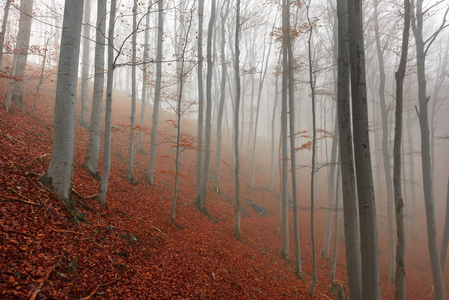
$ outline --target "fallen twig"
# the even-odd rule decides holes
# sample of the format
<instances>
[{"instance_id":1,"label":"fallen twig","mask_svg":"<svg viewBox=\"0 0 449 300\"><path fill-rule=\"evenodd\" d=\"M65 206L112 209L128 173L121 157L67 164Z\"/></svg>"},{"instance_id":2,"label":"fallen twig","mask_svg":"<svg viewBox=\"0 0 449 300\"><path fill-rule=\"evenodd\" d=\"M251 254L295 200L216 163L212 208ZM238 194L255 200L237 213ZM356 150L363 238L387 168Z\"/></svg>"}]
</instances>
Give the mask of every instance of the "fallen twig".
<instances>
[{"instance_id":1,"label":"fallen twig","mask_svg":"<svg viewBox=\"0 0 449 300\"><path fill-rule=\"evenodd\" d=\"M57 229L51 227L47 227L51 230L57 232L71 233L83 235L85 234L83 232L79 232L67 230L63 230Z\"/></svg>"},{"instance_id":2,"label":"fallen twig","mask_svg":"<svg viewBox=\"0 0 449 300\"><path fill-rule=\"evenodd\" d=\"M59 263L61 259L46 273L46 275L41 281L34 291L29 300L35 300L38 294L41 290L43 286L48 279L50 275L59 264Z\"/></svg>"},{"instance_id":3,"label":"fallen twig","mask_svg":"<svg viewBox=\"0 0 449 300\"><path fill-rule=\"evenodd\" d=\"M154 226L152 227L164 236L164 237L169 238L168 236L164 234L161 230Z\"/></svg>"},{"instance_id":4,"label":"fallen twig","mask_svg":"<svg viewBox=\"0 0 449 300\"><path fill-rule=\"evenodd\" d=\"M84 196L80 193L74 189L71 190L74 195L82 199L87 200L91 200L95 198L98 194L97 192L96 194L89 196Z\"/></svg>"},{"instance_id":5,"label":"fallen twig","mask_svg":"<svg viewBox=\"0 0 449 300\"><path fill-rule=\"evenodd\" d=\"M100 286L101 285L97 285L96 288L86 297L80 299L82 300L88 300L96 293Z\"/></svg>"},{"instance_id":6,"label":"fallen twig","mask_svg":"<svg viewBox=\"0 0 449 300\"><path fill-rule=\"evenodd\" d=\"M2 197L7 199L20 202L31 205L38 206L38 204L34 202L21 199L8 196L4 195Z\"/></svg>"}]
</instances>

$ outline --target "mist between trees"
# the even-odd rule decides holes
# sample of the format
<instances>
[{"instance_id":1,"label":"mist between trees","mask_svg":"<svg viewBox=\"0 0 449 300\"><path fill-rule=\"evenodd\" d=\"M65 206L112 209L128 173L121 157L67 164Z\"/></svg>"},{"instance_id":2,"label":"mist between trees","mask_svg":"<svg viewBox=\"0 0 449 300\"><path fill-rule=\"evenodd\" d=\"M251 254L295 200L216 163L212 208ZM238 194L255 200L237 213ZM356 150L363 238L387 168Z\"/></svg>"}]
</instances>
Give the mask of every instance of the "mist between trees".
<instances>
[{"instance_id":1,"label":"mist between trees","mask_svg":"<svg viewBox=\"0 0 449 300\"><path fill-rule=\"evenodd\" d=\"M2 19L0 59L2 77L9 80L5 106L13 114L15 107L23 107L24 88L30 77L38 78L32 112L39 106L40 87L53 75L57 76L55 101L53 146L49 168L40 180L78 215L72 195L75 126L83 126L90 134L84 167L101 185L97 199L103 205L108 205L108 182L111 165L111 132L122 125L129 133L126 180L133 184L156 185L160 143L172 143L175 154L172 173L175 179L170 220L175 223L180 175L185 151L196 152L196 194L193 206L212 221L219 221L208 211L208 193L223 193L220 184L221 173L230 172L235 178L233 197L235 219L234 232L236 240L241 240L241 205L245 198L240 178L249 175L251 189L266 188L279 199L279 221L276 230L281 235L280 256L294 264L295 272L303 279L300 227L311 229L313 272L309 292L313 296L317 277L316 254L336 262L337 248L331 242L339 233L338 226L342 222L346 254L347 292L353 299L381 299L381 286L396 290L396 298L405 299L409 274L406 253L412 251L414 243L427 243L434 299L444 299L448 289L447 247L449 236L449 157L449 102L449 5L444 1L363 1L358 0L316 1L165 0L155 1L27 0L7 1L0 4ZM129 99L129 124L115 124L111 118L113 101L118 97ZM161 113L171 113L172 134L169 142L158 135ZM145 179L139 182L134 173L136 152L146 155L148 167ZM380 280L379 251L388 251L388 278ZM320 209L326 210L325 230L315 228L314 212ZM306 224L298 218L298 210L310 210L311 224ZM295 254L290 253L289 230L293 230ZM184 130L184 122L195 122L195 133ZM315 235L323 236L323 247L316 247ZM267 186L260 186L257 177L269 178ZM225 153L231 153L232 161L222 164ZM293 229L289 220L289 211L293 211ZM387 247L378 239L388 239Z\"/></svg>"}]
</instances>

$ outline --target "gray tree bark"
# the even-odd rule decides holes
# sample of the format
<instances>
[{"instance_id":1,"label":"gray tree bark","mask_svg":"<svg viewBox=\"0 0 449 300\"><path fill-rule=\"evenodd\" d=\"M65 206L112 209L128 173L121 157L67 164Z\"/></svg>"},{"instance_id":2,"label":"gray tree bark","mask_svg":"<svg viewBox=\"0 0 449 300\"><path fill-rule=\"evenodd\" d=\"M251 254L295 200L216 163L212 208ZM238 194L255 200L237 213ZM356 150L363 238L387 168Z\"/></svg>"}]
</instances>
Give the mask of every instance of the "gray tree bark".
<instances>
[{"instance_id":1,"label":"gray tree bark","mask_svg":"<svg viewBox=\"0 0 449 300\"><path fill-rule=\"evenodd\" d=\"M397 72L395 73L396 85L395 138L394 136L394 159L393 180L397 234L396 265L396 282L395 299L406 299L405 272L405 250L406 246L405 239L404 208L404 204L402 196L401 173L401 149L403 117L403 86L407 63L410 26L410 0L404 0L404 26L402 40L400 63Z\"/></svg>"},{"instance_id":2,"label":"gray tree bark","mask_svg":"<svg viewBox=\"0 0 449 300\"><path fill-rule=\"evenodd\" d=\"M150 149L149 160L149 164L147 177L147 181L150 185L154 185L154 173L156 160L157 138L158 133L157 132L158 125L160 104L161 92L162 70L162 49L164 38L164 21L163 17L164 9L164 0L160 0L158 3L158 37L156 57L157 64L156 67L156 80L154 100L153 107L153 114L152 121Z\"/></svg>"},{"instance_id":3,"label":"gray tree bark","mask_svg":"<svg viewBox=\"0 0 449 300\"><path fill-rule=\"evenodd\" d=\"M343 198L345 248L347 275L350 295L352 299L362 299L362 275L361 270L360 247L357 200L355 181L355 174L353 156L353 144L351 130L351 120L349 96L350 96L349 67L349 48L348 25L348 6L346 0L337 1L338 27L338 90L337 94L338 102L338 116L341 174Z\"/></svg>"},{"instance_id":4,"label":"gray tree bark","mask_svg":"<svg viewBox=\"0 0 449 300\"><path fill-rule=\"evenodd\" d=\"M104 81L105 39L106 23L105 19L106 13L106 4L105 0L98 0L97 3L96 38L95 51L95 72L92 102L90 125L89 130L89 137L86 160L83 166L92 177L99 181L101 180L98 166L99 160L101 133L102 111L103 107Z\"/></svg>"},{"instance_id":5,"label":"gray tree bark","mask_svg":"<svg viewBox=\"0 0 449 300\"><path fill-rule=\"evenodd\" d=\"M82 31L83 33L82 67L81 74L81 108L80 117L79 121L81 126L85 128L89 128L88 115L89 98L88 93L88 85L90 64L90 33L91 29L90 25L91 13L91 0L85 0L84 7L84 26Z\"/></svg>"},{"instance_id":6,"label":"gray tree bark","mask_svg":"<svg viewBox=\"0 0 449 300\"><path fill-rule=\"evenodd\" d=\"M136 96L137 92L136 65L137 38L137 11L138 9L137 4L137 0L134 0L133 11L133 22L132 45L132 57L131 61L132 65L131 68L132 86L131 103L130 130L130 139L128 151L128 167L127 171L126 180L132 184L136 184L134 177L134 171L135 137L136 109L136 103L137 101Z\"/></svg>"},{"instance_id":7,"label":"gray tree bark","mask_svg":"<svg viewBox=\"0 0 449 300\"><path fill-rule=\"evenodd\" d=\"M61 201L71 209L75 210L75 204L71 197L71 192L74 160L75 140L75 113L76 97L78 78L79 50L81 34L81 30L83 6L83 0L66 0L65 3L63 24L56 91L53 140L51 159L48 169L42 178L40 178L40 182L51 189Z\"/></svg>"},{"instance_id":8,"label":"gray tree bark","mask_svg":"<svg viewBox=\"0 0 449 300\"><path fill-rule=\"evenodd\" d=\"M366 80L365 67L364 43L363 39L362 4L362 0L348 0L349 24L348 30L349 36L350 62L351 76L352 110L354 142L355 165L356 169L357 192L359 205L359 213L361 249L362 275L362 291L363 299L381 299L380 283L379 254L377 233L376 210L372 175L368 121Z\"/></svg>"},{"instance_id":9,"label":"gray tree bark","mask_svg":"<svg viewBox=\"0 0 449 300\"><path fill-rule=\"evenodd\" d=\"M9 14L9 10L11 2L11 0L6 0L4 10L2 25L0 35L0 67L1 69L3 55L4 47L4 38L5 40L7 22Z\"/></svg>"},{"instance_id":10,"label":"gray tree bark","mask_svg":"<svg viewBox=\"0 0 449 300\"><path fill-rule=\"evenodd\" d=\"M103 206L106 204L106 197L107 195L109 178L111 166L111 122L112 112L113 90L115 63L119 53L114 58L114 38L116 10L116 0L111 0L110 9L108 35L108 69L106 91L106 109L105 116L104 139L103 170L100 185L100 189L96 200Z\"/></svg>"},{"instance_id":11,"label":"gray tree bark","mask_svg":"<svg viewBox=\"0 0 449 300\"><path fill-rule=\"evenodd\" d=\"M447 195L446 202L445 223L443 236L440 254L440 260L442 272L444 273L445 267L446 258L448 250L449 240L449 177L448 179Z\"/></svg>"},{"instance_id":12,"label":"gray tree bark","mask_svg":"<svg viewBox=\"0 0 449 300\"><path fill-rule=\"evenodd\" d=\"M226 52L225 48L226 44L226 32L225 27L227 18L229 14L229 1L224 1L226 4L226 10L223 4L224 14L222 10L221 31L221 79L220 98L218 111L217 130L216 154L215 157L215 175L214 180L215 190L219 193L220 179L220 164L221 156L222 134L223 113L226 93L225 92L226 83L227 75Z\"/></svg>"},{"instance_id":13,"label":"gray tree bark","mask_svg":"<svg viewBox=\"0 0 449 300\"><path fill-rule=\"evenodd\" d=\"M240 0L237 0L236 7L236 17L235 40L235 64L236 94L236 98L234 116L234 139L235 147L234 145L235 168L235 216L234 235L237 240L241 240L240 218L241 220L240 195L240 183L239 172L240 168L239 153L239 113L241 92L240 73L240 39L239 41L240 33Z\"/></svg>"},{"instance_id":14,"label":"gray tree bark","mask_svg":"<svg viewBox=\"0 0 449 300\"><path fill-rule=\"evenodd\" d=\"M20 14L18 34L12 64L13 72L13 76L20 80L13 80L9 81L6 105L7 111L9 111L11 106L12 101L16 102L19 106L23 107L24 85L24 78L26 71L27 60L29 48L32 18L31 18L33 6L33 0L22 0L20 4Z\"/></svg>"},{"instance_id":15,"label":"gray tree bark","mask_svg":"<svg viewBox=\"0 0 449 300\"><path fill-rule=\"evenodd\" d=\"M426 216L428 245L431 264L434 287L434 299L445 299L445 291L438 249L435 212L434 189L433 189L430 147L430 135L428 115L428 102L425 63L426 56L425 43L423 37L423 12L422 8L423 0L416 0L416 6L412 9L413 19L412 28L415 39L416 55L418 83L419 117L419 121L421 132L421 151L422 173Z\"/></svg>"}]
</instances>

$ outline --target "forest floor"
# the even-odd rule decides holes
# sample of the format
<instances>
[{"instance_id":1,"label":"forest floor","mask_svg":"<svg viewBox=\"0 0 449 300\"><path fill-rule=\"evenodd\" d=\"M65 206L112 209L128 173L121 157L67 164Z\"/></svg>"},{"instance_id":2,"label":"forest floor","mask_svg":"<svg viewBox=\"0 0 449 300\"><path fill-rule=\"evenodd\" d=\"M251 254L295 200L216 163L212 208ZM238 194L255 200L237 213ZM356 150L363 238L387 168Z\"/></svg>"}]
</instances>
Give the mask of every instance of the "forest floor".
<instances>
[{"instance_id":1,"label":"forest floor","mask_svg":"<svg viewBox=\"0 0 449 300\"><path fill-rule=\"evenodd\" d=\"M0 201L0 298L5 299L309 299L312 264L312 250L310 234L310 211L304 208L300 212L300 221L303 281L295 274L293 264L285 262L280 256L281 237L275 234L278 218L279 206L276 194L268 192L269 162L259 154L256 187L251 190L247 171L242 174L242 205L248 213L241 218L242 240L237 242L233 235L233 177L231 173L229 148L225 145L221 168L221 194L210 188L206 205L210 213L219 222L213 222L194 209L196 150L187 148L182 155L178 206L175 223L170 221L174 179L173 116L168 113L162 115L154 186L144 185L148 159L147 155L136 153L135 178L140 182L133 186L125 180L129 139L129 100L116 98L114 103L112 143L113 149L111 174L106 207L99 206L94 199L100 185L83 170L89 132L78 125L76 131L76 148L73 187L77 208L84 216L76 223L68 210L54 196L37 182L49 165L52 143L54 95L53 83L49 83L41 93L35 117L29 114L33 99L34 82L27 83L27 95L24 99L25 110L14 105L9 114L4 107L7 81L0 78ZM410 299L430 299L432 290L429 263L425 240L421 238L416 247L408 250L407 292ZM314 295L315 299L332 299L330 271L331 264L320 256L323 240L325 210L316 210L317 267L318 281ZM381 233L382 291L384 298L394 298L394 287L387 291L387 242ZM336 281L346 283L344 245L340 237ZM261 217L245 201L247 197L267 209L267 215ZM186 139L193 141L194 123L185 121ZM149 148L149 128L145 124L145 151ZM294 258L294 238L290 234L290 258ZM303 207L308 207L306 200L301 200Z\"/></svg>"}]
</instances>

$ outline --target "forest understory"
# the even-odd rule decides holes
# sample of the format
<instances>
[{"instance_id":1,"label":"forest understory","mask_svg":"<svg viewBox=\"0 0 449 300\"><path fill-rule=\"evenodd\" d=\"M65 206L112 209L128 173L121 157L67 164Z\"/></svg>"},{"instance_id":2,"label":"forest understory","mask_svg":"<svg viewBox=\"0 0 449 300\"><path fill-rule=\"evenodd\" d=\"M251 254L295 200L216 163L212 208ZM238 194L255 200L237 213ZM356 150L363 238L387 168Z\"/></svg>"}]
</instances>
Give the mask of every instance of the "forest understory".
<instances>
[{"instance_id":1,"label":"forest understory","mask_svg":"<svg viewBox=\"0 0 449 300\"><path fill-rule=\"evenodd\" d=\"M148 161L147 155L136 153L135 172L136 186L126 182L127 148L129 127L128 123L130 102L123 95L114 97L112 145L112 167L106 208L99 206L94 199L100 185L83 168L89 131L77 125L75 160L72 197L80 214L74 218L67 208L49 191L37 182L49 165L53 129L54 83L46 83L39 96L39 102L34 117L29 113L33 104L35 82L31 79L26 84L25 108L14 106L9 114L4 106L8 80L0 79L0 296L3 299L308 299L311 279L312 259L307 181L299 188L301 245L304 280L299 279L292 264L285 262L280 256L281 238L275 232L279 214L278 187L269 193L269 164L264 156L257 156L258 171L254 189L249 188L249 175L242 166L242 198L251 200L266 209L267 214L261 217L245 200L241 203L248 214L241 217L242 241L235 240L233 233L234 210L233 205L234 178L231 173L230 143L223 147L221 193L216 193L210 186L206 205L211 215L219 221L215 222L194 210L196 150L188 149L182 153L179 195L176 223L170 221L174 179L173 116L165 111L161 117L160 136L156 169L157 179L154 186L145 185L145 172ZM420 234L413 238L413 248L407 248L407 294L409 299L432 299L432 281L426 241L425 228L420 228ZM331 289L332 284L330 276L331 263L318 255L317 267L318 281L314 295L314 299L334 299ZM388 244L386 228L379 228L379 242L383 299L394 299L394 286L387 292ZM336 280L346 285L346 273L343 242L340 231ZM322 248L326 209L315 211L317 252ZM185 120L183 129L194 142L195 123ZM146 134L144 148L149 148L149 120L142 129ZM326 199L317 199L318 208L325 206ZM449 276L445 277L445 284L449 287ZM420 212L418 219L424 219L424 212ZM294 253L294 242L289 253Z\"/></svg>"}]
</instances>

